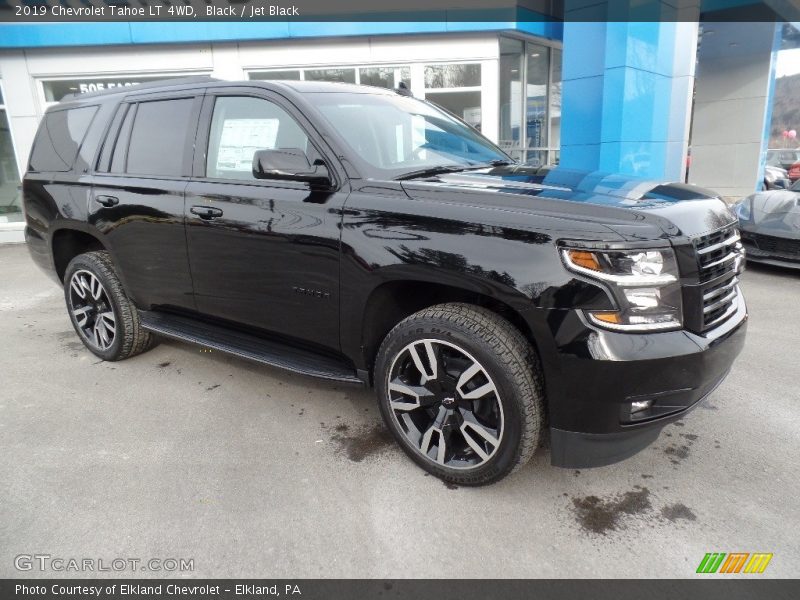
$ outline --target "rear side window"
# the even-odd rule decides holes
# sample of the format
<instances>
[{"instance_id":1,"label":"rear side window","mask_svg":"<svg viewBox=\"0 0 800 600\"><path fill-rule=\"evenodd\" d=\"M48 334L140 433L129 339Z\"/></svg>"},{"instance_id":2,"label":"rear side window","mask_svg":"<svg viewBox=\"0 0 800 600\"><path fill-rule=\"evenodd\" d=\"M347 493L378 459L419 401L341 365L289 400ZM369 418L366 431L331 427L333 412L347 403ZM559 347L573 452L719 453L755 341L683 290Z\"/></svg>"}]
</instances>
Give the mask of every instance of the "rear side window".
<instances>
[{"instance_id":1,"label":"rear side window","mask_svg":"<svg viewBox=\"0 0 800 600\"><path fill-rule=\"evenodd\" d=\"M129 106L113 150L113 154L110 172L120 174L125 173L125 165L127 153L133 122L136 112L136 105Z\"/></svg>"},{"instance_id":2,"label":"rear side window","mask_svg":"<svg viewBox=\"0 0 800 600\"><path fill-rule=\"evenodd\" d=\"M33 145L29 167L30 171L49 172L66 172L71 170L92 121L98 109L97 105L50 112L46 113L41 123Z\"/></svg>"},{"instance_id":3,"label":"rear side window","mask_svg":"<svg viewBox=\"0 0 800 600\"><path fill-rule=\"evenodd\" d=\"M167 176L180 176L184 174L184 158L189 140L193 98L143 102L138 104L130 135L125 172L129 174ZM112 161L112 170L116 172L117 160L116 154Z\"/></svg>"}]
</instances>

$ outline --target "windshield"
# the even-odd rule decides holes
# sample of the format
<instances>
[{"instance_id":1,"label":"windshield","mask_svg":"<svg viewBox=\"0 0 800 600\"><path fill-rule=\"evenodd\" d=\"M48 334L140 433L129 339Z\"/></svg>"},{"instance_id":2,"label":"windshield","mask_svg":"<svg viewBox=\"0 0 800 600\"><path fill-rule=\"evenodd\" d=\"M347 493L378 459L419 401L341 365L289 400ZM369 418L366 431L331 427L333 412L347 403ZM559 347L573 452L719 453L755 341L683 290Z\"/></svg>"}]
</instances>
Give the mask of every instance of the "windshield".
<instances>
[{"instance_id":1,"label":"windshield","mask_svg":"<svg viewBox=\"0 0 800 600\"><path fill-rule=\"evenodd\" d=\"M467 168L499 162L511 162L508 156L474 129L445 112L425 102L409 97L383 94L311 93L306 96L351 148L356 158L366 164L373 178L394 178L419 171L440 167Z\"/></svg>"},{"instance_id":2,"label":"windshield","mask_svg":"<svg viewBox=\"0 0 800 600\"><path fill-rule=\"evenodd\" d=\"M791 187L791 191L795 191L800 192L800 179L797 179Z\"/></svg>"}]
</instances>

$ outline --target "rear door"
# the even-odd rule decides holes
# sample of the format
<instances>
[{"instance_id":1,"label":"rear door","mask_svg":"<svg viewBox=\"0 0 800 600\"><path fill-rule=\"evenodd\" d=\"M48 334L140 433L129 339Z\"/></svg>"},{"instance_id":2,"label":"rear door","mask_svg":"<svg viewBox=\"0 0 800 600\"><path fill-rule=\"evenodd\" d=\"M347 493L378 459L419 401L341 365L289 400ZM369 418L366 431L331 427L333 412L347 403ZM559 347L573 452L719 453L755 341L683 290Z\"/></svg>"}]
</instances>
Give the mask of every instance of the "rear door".
<instances>
[{"instance_id":1,"label":"rear door","mask_svg":"<svg viewBox=\"0 0 800 600\"><path fill-rule=\"evenodd\" d=\"M105 235L128 294L140 308L148 308L161 306L194 309L193 291L187 251L184 222L185 191L190 177L194 142L202 99L202 89L189 92L145 95L127 98L120 106L113 120L101 152L93 182L93 196L90 202L89 221Z\"/></svg>"},{"instance_id":2,"label":"rear door","mask_svg":"<svg viewBox=\"0 0 800 600\"><path fill-rule=\"evenodd\" d=\"M346 197L341 183L345 180L322 150L325 146L302 115L281 97L253 88L209 89L204 101L195 162L195 176L187 189L187 238L197 307L200 312L251 327L301 339L331 348L339 349L339 251L341 208ZM252 174L252 158L256 149L298 148L307 153L310 162L323 159L337 183L333 191L314 191L304 182L255 179Z\"/></svg>"}]
</instances>

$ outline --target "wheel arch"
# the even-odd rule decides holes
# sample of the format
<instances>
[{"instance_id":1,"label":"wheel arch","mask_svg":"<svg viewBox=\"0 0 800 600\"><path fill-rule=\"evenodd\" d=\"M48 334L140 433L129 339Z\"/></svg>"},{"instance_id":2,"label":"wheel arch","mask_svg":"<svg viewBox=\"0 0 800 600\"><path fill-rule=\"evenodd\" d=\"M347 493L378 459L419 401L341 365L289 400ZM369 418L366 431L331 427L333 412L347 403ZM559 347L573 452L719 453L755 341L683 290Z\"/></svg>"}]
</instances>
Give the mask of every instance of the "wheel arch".
<instances>
[{"instance_id":1,"label":"wheel arch","mask_svg":"<svg viewBox=\"0 0 800 600\"><path fill-rule=\"evenodd\" d=\"M434 305L455 302L474 305L483 307L504 318L518 329L535 350L539 351L537 340L528 322L521 312L505 299L499 298L485 289L462 287L442 282L418 279L398 279L383 282L372 290L365 301L360 336L360 346L362 363L371 378L376 356L383 340L395 325L412 314Z\"/></svg>"},{"instance_id":2,"label":"wheel arch","mask_svg":"<svg viewBox=\"0 0 800 600\"><path fill-rule=\"evenodd\" d=\"M59 281L63 282L67 266L74 257L86 252L98 250L108 250L106 245L99 236L91 232L76 228L64 227L51 232L51 249L54 268Z\"/></svg>"}]
</instances>

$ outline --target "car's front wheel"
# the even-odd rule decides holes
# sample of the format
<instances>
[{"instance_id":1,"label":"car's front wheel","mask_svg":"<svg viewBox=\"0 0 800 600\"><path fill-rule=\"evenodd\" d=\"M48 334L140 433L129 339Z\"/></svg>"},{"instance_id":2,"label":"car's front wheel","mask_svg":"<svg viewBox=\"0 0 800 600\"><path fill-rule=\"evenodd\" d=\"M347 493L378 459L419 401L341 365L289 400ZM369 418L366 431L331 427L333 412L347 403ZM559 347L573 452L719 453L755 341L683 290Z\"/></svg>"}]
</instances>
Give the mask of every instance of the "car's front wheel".
<instances>
[{"instance_id":1,"label":"car's front wheel","mask_svg":"<svg viewBox=\"0 0 800 600\"><path fill-rule=\"evenodd\" d=\"M154 344L154 337L141 327L138 312L125 293L108 253L104 251L95 251L77 255L67 266L64 279L65 300L72 324L85 346L94 354L106 361L116 361L131 357L150 349Z\"/></svg>"},{"instance_id":2,"label":"car's front wheel","mask_svg":"<svg viewBox=\"0 0 800 600\"><path fill-rule=\"evenodd\" d=\"M466 485L482 485L497 481L528 461L538 445L543 418L543 392L535 352L521 333L506 320L484 308L463 304L442 304L420 311L400 322L387 336L378 353L375 376L379 404L384 420L403 449L422 468L446 481Z\"/></svg>"}]
</instances>

